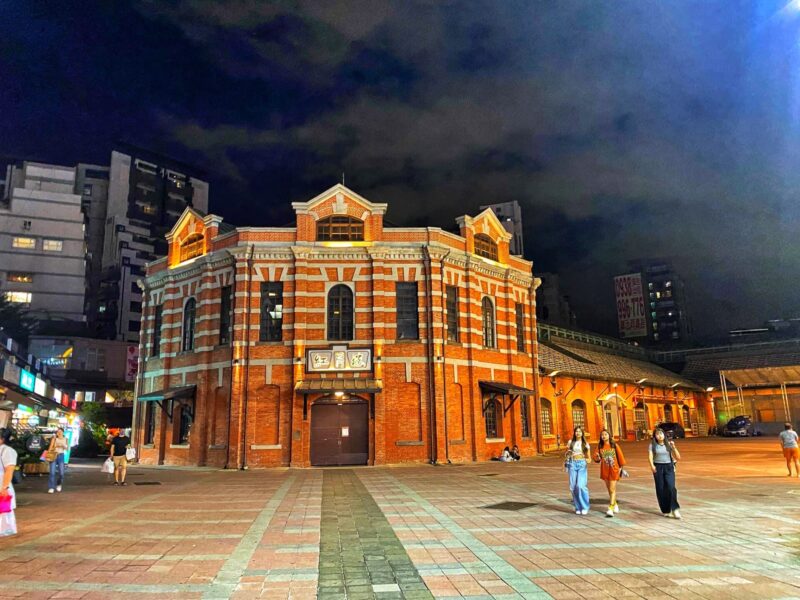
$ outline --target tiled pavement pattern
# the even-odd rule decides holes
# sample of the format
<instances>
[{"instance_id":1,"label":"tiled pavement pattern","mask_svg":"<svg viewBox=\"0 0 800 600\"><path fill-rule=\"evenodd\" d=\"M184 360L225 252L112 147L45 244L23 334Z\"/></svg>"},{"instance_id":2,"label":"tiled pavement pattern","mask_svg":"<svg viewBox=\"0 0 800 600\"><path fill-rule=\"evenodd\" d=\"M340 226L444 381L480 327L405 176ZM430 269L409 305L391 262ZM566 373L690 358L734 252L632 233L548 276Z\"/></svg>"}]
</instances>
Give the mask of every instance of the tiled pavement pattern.
<instances>
[{"instance_id":1,"label":"tiled pavement pattern","mask_svg":"<svg viewBox=\"0 0 800 600\"><path fill-rule=\"evenodd\" d=\"M159 485L112 487L96 465L72 467L63 494L45 494L46 480L28 480L20 493L20 536L0 540L0 598L316 598L420 598L424 597L513 598L800 598L800 478L788 479L776 440L681 440L684 461L679 465L678 482L684 520L676 521L659 516L642 444L625 444L632 477L620 484L621 513L614 519L604 518L605 491L594 467L590 468L591 514L583 517L573 514L559 457L531 458L515 464L230 472L133 467L129 481ZM507 501L534 504L516 512L486 507Z\"/></svg>"}]
</instances>

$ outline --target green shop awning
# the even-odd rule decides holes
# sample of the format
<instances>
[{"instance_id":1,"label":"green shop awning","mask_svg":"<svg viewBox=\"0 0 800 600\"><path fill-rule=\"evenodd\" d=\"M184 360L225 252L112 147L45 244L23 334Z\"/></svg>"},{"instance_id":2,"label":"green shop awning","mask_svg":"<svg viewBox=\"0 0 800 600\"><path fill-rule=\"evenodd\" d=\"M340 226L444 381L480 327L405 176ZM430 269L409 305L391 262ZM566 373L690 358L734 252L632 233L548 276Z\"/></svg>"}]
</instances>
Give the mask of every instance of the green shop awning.
<instances>
[{"instance_id":1,"label":"green shop awning","mask_svg":"<svg viewBox=\"0 0 800 600\"><path fill-rule=\"evenodd\" d=\"M195 384L190 386L174 387L141 395L137 398L141 402L160 402L165 400L169 400L194 396L196 388Z\"/></svg>"}]
</instances>

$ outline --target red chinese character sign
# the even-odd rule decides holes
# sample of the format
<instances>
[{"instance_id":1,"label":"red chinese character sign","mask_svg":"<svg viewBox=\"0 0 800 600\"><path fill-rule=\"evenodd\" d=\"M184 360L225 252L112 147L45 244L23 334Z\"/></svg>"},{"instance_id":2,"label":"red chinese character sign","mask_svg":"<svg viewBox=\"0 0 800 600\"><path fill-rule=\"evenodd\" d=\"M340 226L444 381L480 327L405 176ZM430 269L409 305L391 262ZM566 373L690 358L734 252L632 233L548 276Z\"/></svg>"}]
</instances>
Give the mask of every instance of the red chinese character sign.
<instances>
[{"instance_id":1,"label":"red chinese character sign","mask_svg":"<svg viewBox=\"0 0 800 600\"><path fill-rule=\"evenodd\" d=\"M615 277L615 287L619 332L621 338L647 337L647 323L645 313L645 307L644 294L641 274L635 273Z\"/></svg>"},{"instance_id":2,"label":"red chinese character sign","mask_svg":"<svg viewBox=\"0 0 800 600\"><path fill-rule=\"evenodd\" d=\"M135 345L130 345L127 347L126 364L126 374L125 379L127 382L131 382L135 381L138 369L139 348Z\"/></svg>"}]
</instances>

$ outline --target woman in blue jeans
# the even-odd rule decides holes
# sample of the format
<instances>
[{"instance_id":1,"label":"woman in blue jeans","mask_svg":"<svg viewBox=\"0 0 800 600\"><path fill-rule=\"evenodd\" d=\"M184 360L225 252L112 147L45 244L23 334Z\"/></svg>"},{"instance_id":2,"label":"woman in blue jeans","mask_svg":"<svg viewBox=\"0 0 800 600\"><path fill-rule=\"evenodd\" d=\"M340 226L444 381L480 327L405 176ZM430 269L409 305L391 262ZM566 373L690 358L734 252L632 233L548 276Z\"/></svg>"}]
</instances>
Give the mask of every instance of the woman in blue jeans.
<instances>
[{"instance_id":1,"label":"woman in blue jeans","mask_svg":"<svg viewBox=\"0 0 800 600\"><path fill-rule=\"evenodd\" d=\"M50 462L48 493L61 492L64 481L65 469L65 454L69 446L68 441L64 434L64 430L60 427L52 439L48 451L56 453L55 460Z\"/></svg>"},{"instance_id":2,"label":"woman in blue jeans","mask_svg":"<svg viewBox=\"0 0 800 600\"><path fill-rule=\"evenodd\" d=\"M567 467L569 474L569 483L576 514L585 515L589 513L589 494L587 484L587 465L590 455L590 446L585 439L582 427L575 427L571 441L568 445L567 456Z\"/></svg>"}]
</instances>

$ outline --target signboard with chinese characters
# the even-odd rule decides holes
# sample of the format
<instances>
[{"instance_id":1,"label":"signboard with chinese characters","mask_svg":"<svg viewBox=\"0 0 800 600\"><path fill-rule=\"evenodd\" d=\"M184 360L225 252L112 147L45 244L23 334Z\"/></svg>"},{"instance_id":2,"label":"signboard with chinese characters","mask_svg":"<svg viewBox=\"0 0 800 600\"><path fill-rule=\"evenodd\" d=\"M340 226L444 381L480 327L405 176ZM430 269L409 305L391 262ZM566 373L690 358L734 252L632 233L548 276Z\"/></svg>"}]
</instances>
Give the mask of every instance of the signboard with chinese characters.
<instances>
[{"instance_id":1,"label":"signboard with chinese characters","mask_svg":"<svg viewBox=\"0 0 800 600\"><path fill-rule=\"evenodd\" d=\"M126 362L126 376L125 378L126 382L131 382L135 381L138 369L139 348L135 345L130 345L127 347Z\"/></svg>"},{"instance_id":2,"label":"signboard with chinese characters","mask_svg":"<svg viewBox=\"0 0 800 600\"><path fill-rule=\"evenodd\" d=\"M329 349L307 349L306 372L349 372L370 371L372 367L372 351L368 349L351 349L345 346L335 346Z\"/></svg>"},{"instance_id":3,"label":"signboard with chinese characters","mask_svg":"<svg viewBox=\"0 0 800 600\"><path fill-rule=\"evenodd\" d=\"M31 392L35 392L35 379L36 379L34 374L24 369L21 369L20 374L19 384L21 388L27 391Z\"/></svg>"},{"instance_id":4,"label":"signboard with chinese characters","mask_svg":"<svg viewBox=\"0 0 800 600\"><path fill-rule=\"evenodd\" d=\"M619 331L620 337L624 338L647 337L647 320L645 314L644 292L640 272L615 277L615 289Z\"/></svg>"}]
</instances>

